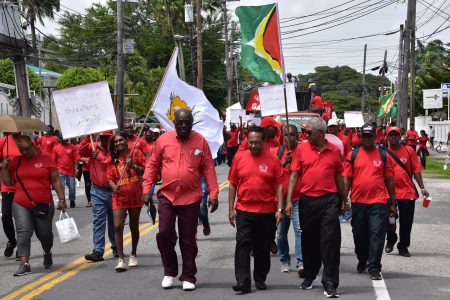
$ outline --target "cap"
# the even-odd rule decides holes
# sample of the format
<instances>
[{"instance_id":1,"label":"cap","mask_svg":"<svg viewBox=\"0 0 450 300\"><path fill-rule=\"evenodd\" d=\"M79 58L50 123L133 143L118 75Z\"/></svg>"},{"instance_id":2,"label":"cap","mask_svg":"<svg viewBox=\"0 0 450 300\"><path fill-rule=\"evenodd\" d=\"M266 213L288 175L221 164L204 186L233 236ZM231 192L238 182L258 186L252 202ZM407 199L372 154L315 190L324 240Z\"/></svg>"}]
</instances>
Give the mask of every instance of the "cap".
<instances>
[{"instance_id":1,"label":"cap","mask_svg":"<svg viewBox=\"0 0 450 300\"><path fill-rule=\"evenodd\" d=\"M112 131L105 131L103 132L102 132L98 135L101 136L112 136L113 135Z\"/></svg>"},{"instance_id":2,"label":"cap","mask_svg":"<svg viewBox=\"0 0 450 300\"><path fill-rule=\"evenodd\" d=\"M160 133L160 130L157 128L152 128L151 131L156 133Z\"/></svg>"},{"instance_id":3,"label":"cap","mask_svg":"<svg viewBox=\"0 0 450 300\"><path fill-rule=\"evenodd\" d=\"M339 125L339 120L337 119L330 119L328 122L328 126L337 125Z\"/></svg>"},{"instance_id":4,"label":"cap","mask_svg":"<svg viewBox=\"0 0 450 300\"><path fill-rule=\"evenodd\" d=\"M389 127L387 130L387 135L391 134L389 133L395 132L399 134L400 135L401 135L401 131L400 128L396 127Z\"/></svg>"},{"instance_id":5,"label":"cap","mask_svg":"<svg viewBox=\"0 0 450 300\"><path fill-rule=\"evenodd\" d=\"M278 127L278 128L283 126L283 124L278 122L272 117L266 117L262 119L261 124L260 126L264 128L267 127L273 126L274 127Z\"/></svg>"},{"instance_id":6,"label":"cap","mask_svg":"<svg viewBox=\"0 0 450 300\"><path fill-rule=\"evenodd\" d=\"M370 134L374 136L375 136L375 127L370 124L366 124L361 127L361 135L366 134Z\"/></svg>"}]
</instances>

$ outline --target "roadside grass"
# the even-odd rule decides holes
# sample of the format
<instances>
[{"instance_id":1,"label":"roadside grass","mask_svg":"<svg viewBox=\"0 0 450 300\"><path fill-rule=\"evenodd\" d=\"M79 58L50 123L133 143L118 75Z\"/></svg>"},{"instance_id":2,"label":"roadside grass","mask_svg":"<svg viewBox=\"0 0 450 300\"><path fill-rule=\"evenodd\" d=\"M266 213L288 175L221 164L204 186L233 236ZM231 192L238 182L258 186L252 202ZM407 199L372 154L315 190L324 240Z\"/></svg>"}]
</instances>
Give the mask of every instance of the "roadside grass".
<instances>
[{"instance_id":1,"label":"roadside grass","mask_svg":"<svg viewBox=\"0 0 450 300\"><path fill-rule=\"evenodd\" d=\"M450 179L450 159L447 170L444 170L444 160L438 160L433 158L427 157L426 168L422 173L423 174L427 177L437 178L442 179Z\"/></svg>"}]
</instances>

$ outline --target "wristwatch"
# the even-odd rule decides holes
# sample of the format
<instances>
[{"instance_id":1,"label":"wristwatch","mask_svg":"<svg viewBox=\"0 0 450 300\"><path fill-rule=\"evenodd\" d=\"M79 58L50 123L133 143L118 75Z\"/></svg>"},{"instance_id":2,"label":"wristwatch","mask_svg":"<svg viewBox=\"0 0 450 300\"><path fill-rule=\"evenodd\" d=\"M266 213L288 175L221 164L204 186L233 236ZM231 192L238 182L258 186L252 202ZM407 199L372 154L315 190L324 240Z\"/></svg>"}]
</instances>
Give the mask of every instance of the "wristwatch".
<instances>
[{"instance_id":1,"label":"wristwatch","mask_svg":"<svg viewBox=\"0 0 450 300\"><path fill-rule=\"evenodd\" d=\"M280 208L279 207L278 212L280 212L284 213L284 208Z\"/></svg>"}]
</instances>

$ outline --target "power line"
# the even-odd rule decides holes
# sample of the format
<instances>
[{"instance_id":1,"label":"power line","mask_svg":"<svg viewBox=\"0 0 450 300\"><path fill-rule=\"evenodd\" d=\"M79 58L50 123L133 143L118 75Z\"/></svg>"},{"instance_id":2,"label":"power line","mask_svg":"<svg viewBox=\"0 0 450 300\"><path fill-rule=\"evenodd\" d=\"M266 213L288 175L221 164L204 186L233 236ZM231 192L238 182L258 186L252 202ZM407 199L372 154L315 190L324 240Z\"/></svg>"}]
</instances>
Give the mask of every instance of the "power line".
<instances>
[{"instance_id":1,"label":"power line","mask_svg":"<svg viewBox=\"0 0 450 300\"><path fill-rule=\"evenodd\" d=\"M305 18L309 17L323 14L325 12L330 10L347 4L353 2L357 0L352 0L335 6L324 10L313 13L312 14L295 17L292 17L288 19L290 20L280 21L280 23L285 23L298 19Z\"/></svg>"}]
</instances>

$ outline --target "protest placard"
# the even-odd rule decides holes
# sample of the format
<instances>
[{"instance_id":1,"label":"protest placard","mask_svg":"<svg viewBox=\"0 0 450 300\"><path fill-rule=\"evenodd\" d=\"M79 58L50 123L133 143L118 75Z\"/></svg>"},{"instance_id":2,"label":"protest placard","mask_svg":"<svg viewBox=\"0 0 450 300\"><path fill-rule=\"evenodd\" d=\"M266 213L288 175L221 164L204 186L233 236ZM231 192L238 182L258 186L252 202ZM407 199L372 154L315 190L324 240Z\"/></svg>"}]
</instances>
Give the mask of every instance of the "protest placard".
<instances>
[{"instance_id":1,"label":"protest placard","mask_svg":"<svg viewBox=\"0 0 450 300\"><path fill-rule=\"evenodd\" d=\"M271 85L264 87L258 87L261 109L261 116L268 116L285 113L285 106L283 86L282 84L277 85ZM295 88L294 83L286 83L286 92L287 100L288 112L297 112L297 104L296 99Z\"/></svg>"},{"instance_id":2,"label":"protest placard","mask_svg":"<svg viewBox=\"0 0 450 300\"><path fill-rule=\"evenodd\" d=\"M53 97L60 126L63 137L65 139L116 129L118 127L107 81L94 83L75 87L56 91L53 92Z\"/></svg>"},{"instance_id":3,"label":"protest placard","mask_svg":"<svg viewBox=\"0 0 450 300\"><path fill-rule=\"evenodd\" d=\"M364 121L362 112L358 111L348 111L344 112L344 117L345 123L347 128L358 128L364 125Z\"/></svg>"},{"instance_id":4,"label":"protest placard","mask_svg":"<svg viewBox=\"0 0 450 300\"><path fill-rule=\"evenodd\" d=\"M240 122L240 118L241 116L244 123L246 116L246 111L243 109L231 109L230 112L230 122L232 123L239 124Z\"/></svg>"}]
</instances>

